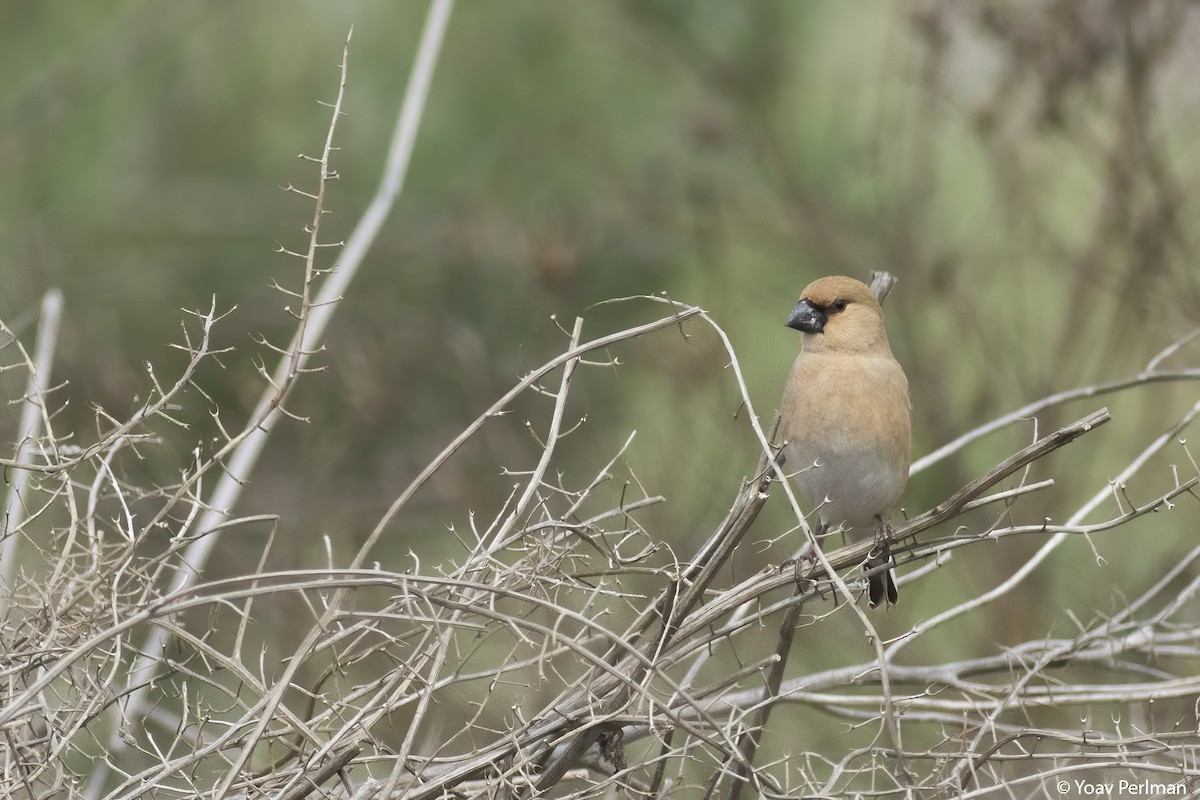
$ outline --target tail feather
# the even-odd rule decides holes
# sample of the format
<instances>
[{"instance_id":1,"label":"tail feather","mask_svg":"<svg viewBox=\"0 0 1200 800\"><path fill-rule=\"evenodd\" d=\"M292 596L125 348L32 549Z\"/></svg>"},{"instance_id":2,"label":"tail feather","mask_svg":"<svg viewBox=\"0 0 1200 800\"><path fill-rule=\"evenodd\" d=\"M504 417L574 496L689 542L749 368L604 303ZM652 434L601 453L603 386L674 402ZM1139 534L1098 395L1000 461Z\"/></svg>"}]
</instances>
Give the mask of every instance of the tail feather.
<instances>
[{"instance_id":1,"label":"tail feather","mask_svg":"<svg viewBox=\"0 0 1200 800\"><path fill-rule=\"evenodd\" d=\"M869 605L872 609L885 601L889 605L895 605L898 601L898 593L891 569L885 569L884 571L873 574L869 576L868 597ZM869 560L866 565L866 569L871 570L888 563L884 560L873 561Z\"/></svg>"}]
</instances>

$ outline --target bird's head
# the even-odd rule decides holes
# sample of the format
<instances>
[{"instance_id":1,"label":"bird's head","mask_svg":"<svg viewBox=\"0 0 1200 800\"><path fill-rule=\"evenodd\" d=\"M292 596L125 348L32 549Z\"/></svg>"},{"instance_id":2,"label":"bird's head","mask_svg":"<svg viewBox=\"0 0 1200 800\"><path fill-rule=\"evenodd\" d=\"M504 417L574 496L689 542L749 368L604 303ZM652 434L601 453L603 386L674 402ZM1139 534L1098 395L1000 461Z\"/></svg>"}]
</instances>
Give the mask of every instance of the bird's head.
<instances>
[{"instance_id":1,"label":"bird's head","mask_svg":"<svg viewBox=\"0 0 1200 800\"><path fill-rule=\"evenodd\" d=\"M806 351L831 350L851 352L866 352L880 347L889 350L881 306L867 285L852 278L841 276L830 276L816 280L805 288L798 303L787 320L787 326L804 332Z\"/></svg>"}]
</instances>

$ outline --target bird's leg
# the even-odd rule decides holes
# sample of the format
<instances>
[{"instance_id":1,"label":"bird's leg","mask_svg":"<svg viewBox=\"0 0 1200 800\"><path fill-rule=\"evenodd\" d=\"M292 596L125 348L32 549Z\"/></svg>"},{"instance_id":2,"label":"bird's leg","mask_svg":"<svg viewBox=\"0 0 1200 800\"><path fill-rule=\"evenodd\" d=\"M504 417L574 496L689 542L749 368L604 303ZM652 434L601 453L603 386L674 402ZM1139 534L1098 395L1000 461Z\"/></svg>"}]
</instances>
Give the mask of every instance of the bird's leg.
<instances>
[{"instance_id":1,"label":"bird's leg","mask_svg":"<svg viewBox=\"0 0 1200 800\"><path fill-rule=\"evenodd\" d=\"M890 561L890 546L894 532L894 528L887 522L876 516L877 524L874 540L874 546L870 554L872 558L880 560L884 562Z\"/></svg>"}]
</instances>

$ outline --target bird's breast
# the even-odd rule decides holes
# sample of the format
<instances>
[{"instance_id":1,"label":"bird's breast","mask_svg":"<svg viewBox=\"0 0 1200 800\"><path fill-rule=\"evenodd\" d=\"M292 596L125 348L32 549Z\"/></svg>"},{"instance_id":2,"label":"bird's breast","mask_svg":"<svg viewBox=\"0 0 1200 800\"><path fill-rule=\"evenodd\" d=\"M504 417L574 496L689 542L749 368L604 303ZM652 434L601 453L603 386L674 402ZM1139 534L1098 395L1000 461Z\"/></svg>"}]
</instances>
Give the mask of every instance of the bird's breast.
<instances>
[{"instance_id":1,"label":"bird's breast","mask_svg":"<svg viewBox=\"0 0 1200 800\"><path fill-rule=\"evenodd\" d=\"M906 486L911 452L911 423L907 381L898 363L890 356L855 356L802 353L794 365L781 409L783 435L787 439L786 470L809 509L819 508L820 519L834 525L845 523L851 527L872 527L876 516L885 518L895 509Z\"/></svg>"}]
</instances>

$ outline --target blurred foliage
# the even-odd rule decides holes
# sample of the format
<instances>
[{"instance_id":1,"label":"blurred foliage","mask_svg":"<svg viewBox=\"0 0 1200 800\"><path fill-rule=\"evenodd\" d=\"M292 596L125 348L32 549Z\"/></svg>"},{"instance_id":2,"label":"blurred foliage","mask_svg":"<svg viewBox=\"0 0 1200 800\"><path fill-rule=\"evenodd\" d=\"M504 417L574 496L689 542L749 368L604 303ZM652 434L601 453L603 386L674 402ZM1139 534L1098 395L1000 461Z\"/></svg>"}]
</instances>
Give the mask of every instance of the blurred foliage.
<instances>
[{"instance_id":1,"label":"blurred foliage","mask_svg":"<svg viewBox=\"0 0 1200 800\"><path fill-rule=\"evenodd\" d=\"M658 313L636 302L590 308L606 298L661 292L706 307L733 339L760 415L768 419L799 341L782 323L801 287L819 275L889 269L901 279L887 306L892 343L912 382L916 456L1004 412L1054 391L1130 375L1200 319L1196 196L1200 178L1200 55L1184 43L1200 32L1200 12L1187 2L777 3L669 2L459 4L454 14L403 196L359 279L344 299L323 360L328 370L301 383L291 410L312 420L277 430L243 510L282 514L274 559L285 565L324 563L323 534L347 555L418 469L523 373L560 351L573 316L586 313L585 335L596 336ZM299 243L310 208L277 186L312 182L312 170L293 156L319 148L345 32L355 26L330 228L344 237L375 187L425 6L385 2L5 3L0 42L0 164L7 190L0 194L0 315L30 333L38 298L51 285L65 290L68 310L55 374L69 383L65 416L86 439L96 406L127 415L146 388L145 361L169 373L183 308L238 307L219 332L237 350L203 384L225 414L248 413L261 388L250 354L272 359L253 337L285 342L292 322L269 282L295 283L297 267L270 249ZM682 554L719 520L756 451L723 352L711 333L696 325L621 348L621 367L582 374L587 420L570 449L577 484L601 467L636 428L627 462L648 489L669 499L648 521ZM1151 516L1114 535L1073 544L991 611L993 630L939 643L957 651L1068 627L1064 607L1085 618L1115 607L1123 581L1146 581L1195 536L1197 507L1183 503L1174 517ZM511 486L499 469L528 469L539 448L515 415L491 423L425 490L379 558L401 562L409 549L435 563L456 550L446 526L465 530L469 509L488 520ZM1108 400L1117 421L1033 471L1058 485L1019 503L1016 513L1033 519L1078 506L1195 400L1195 384L1154 386ZM948 599L991 587L1041 544L1034 536L959 552L953 564L909 590L880 631L901 630ZM992 436L913 480L904 504L911 514L928 507L1032 437L1033 423ZM205 400L196 396L189 431L169 431L171 451L149 457L144 469L170 471L207 432ZM236 571L256 559L264 540L227 541L214 571ZM1129 491L1144 502L1171 481L1166 460L1141 475ZM766 541L790 527L783 503L773 502L759 523ZM739 557L739 571L782 559L794 542ZM1089 401L1042 416L1041 432L1100 405ZM1195 345L1171 363L1195 365ZM541 398L528 399L530 418L545 411ZM820 648L796 656L819 667Z\"/></svg>"}]
</instances>

